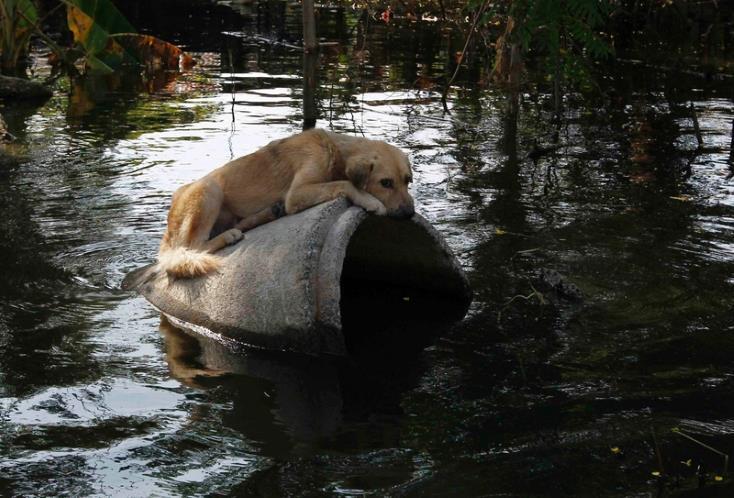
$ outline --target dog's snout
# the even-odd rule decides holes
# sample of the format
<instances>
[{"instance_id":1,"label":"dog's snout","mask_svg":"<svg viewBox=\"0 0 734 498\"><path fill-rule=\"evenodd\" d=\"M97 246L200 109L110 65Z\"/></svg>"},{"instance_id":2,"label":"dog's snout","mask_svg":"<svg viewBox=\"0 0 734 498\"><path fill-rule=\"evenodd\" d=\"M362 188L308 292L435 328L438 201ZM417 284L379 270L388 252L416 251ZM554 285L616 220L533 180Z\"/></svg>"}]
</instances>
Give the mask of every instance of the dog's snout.
<instances>
[{"instance_id":1,"label":"dog's snout","mask_svg":"<svg viewBox=\"0 0 734 498\"><path fill-rule=\"evenodd\" d=\"M392 217L399 219L407 219L413 216L415 212L413 205L403 205L398 208L389 214Z\"/></svg>"}]
</instances>

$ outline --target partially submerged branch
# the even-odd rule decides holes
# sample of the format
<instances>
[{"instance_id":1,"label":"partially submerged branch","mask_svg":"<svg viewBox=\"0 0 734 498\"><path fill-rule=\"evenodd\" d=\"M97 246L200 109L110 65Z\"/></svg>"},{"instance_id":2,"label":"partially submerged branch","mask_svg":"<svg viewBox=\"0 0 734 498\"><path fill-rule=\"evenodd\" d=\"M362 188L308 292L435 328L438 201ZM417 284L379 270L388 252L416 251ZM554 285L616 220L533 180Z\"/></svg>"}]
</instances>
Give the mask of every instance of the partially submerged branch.
<instances>
[{"instance_id":1,"label":"partially submerged branch","mask_svg":"<svg viewBox=\"0 0 734 498\"><path fill-rule=\"evenodd\" d=\"M0 75L0 98L7 98L29 100L44 100L52 97L52 90L37 82L21 78Z\"/></svg>"}]
</instances>

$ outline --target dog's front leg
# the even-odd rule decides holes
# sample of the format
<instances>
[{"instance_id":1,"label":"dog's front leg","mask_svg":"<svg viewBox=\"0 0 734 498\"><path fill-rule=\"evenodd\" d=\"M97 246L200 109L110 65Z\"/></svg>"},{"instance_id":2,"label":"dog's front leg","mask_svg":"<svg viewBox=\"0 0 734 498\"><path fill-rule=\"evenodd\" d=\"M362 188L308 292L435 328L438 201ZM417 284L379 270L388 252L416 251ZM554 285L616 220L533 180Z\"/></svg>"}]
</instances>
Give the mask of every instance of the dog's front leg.
<instances>
[{"instance_id":1,"label":"dog's front leg","mask_svg":"<svg viewBox=\"0 0 734 498\"><path fill-rule=\"evenodd\" d=\"M281 200L274 205L242 219L234 226L243 232L274 220L283 216L286 214L284 204Z\"/></svg>"},{"instance_id":2,"label":"dog's front leg","mask_svg":"<svg viewBox=\"0 0 734 498\"><path fill-rule=\"evenodd\" d=\"M379 200L367 192L357 189L350 181L332 181L332 182L309 184L296 184L292 185L286 196L285 207L288 214L299 212L315 205L341 197L346 197L355 205L363 208L367 211L380 215L386 215L386 208Z\"/></svg>"}]
</instances>

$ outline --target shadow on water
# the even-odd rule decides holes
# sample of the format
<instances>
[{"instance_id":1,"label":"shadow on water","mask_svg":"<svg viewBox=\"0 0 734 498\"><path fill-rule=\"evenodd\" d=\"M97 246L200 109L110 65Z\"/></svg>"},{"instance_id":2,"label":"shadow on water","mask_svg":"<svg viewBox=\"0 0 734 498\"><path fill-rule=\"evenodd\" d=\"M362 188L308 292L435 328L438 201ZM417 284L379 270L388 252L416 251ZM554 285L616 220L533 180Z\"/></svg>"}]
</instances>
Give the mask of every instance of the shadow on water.
<instances>
[{"instance_id":1,"label":"shadow on water","mask_svg":"<svg viewBox=\"0 0 734 498\"><path fill-rule=\"evenodd\" d=\"M191 387L209 392L212 398L229 406L220 419L225 426L240 433L256 445L260 454L277 459L274 464L254 473L247 481L236 485L227 495L270 493L298 493L302 483L291 481L292 465L298 467L297 474L314 472L311 466L328 455L350 454L357 447L381 453L380 448L401 446L400 429L405 413L401 406L402 397L418 384L423 369L421 352L465 314L466 303L452 303L439 296L405 288L387 288L381 285L345 280L342 287L342 319L350 357L342 360L304 357L246 349L234 349L212 339L178 329L162 319L160 329L164 339L165 356L172 376ZM363 461L380 477L368 477L369 486L390 485L409 479L413 470L411 464L400 470L370 459ZM325 485L332 477L332 471L317 472L309 477L316 487ZM393 460L399 456L386 454L383 458Z\"/></svg>"},{"instance_id":2,"label":"shadow on water","mask_svg":"<svg viewBox=\"0 0 734 498\"><path fill-rule=\"evenodd\" d=\"M217 391L216 399L231 399L232 411L223 417L223 423L243 433L249 440L257 442L264 455L284 458L296 447L311 453L321 445L330 446L355 424L377 417L397 423L399 419L401 395L416 383L422 350L465 314L465 303L448 303L444 297L407 288L392 288L356 280L343 282L341 309L344 334L350 355L347 359L327 359L241 348L174 327L165 318L161 319L160 330L164 340L166 359L172 376L191 387Z\"/></svg>"}]
</instances>

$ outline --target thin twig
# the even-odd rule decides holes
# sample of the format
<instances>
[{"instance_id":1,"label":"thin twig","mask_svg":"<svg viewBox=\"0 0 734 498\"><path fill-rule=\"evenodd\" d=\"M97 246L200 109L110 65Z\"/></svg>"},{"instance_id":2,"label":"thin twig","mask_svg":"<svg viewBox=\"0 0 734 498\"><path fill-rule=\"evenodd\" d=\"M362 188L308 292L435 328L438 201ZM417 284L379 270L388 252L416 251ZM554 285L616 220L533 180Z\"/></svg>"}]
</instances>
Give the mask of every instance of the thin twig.
<instances>
[{"instance_id":1,"label":"thin twig","mask_svg":"<svg viewBox=\"0 0 734 498\"><path fill-rule=\"evenodd\" d=\"M686 433L680 428L672 428L670 431L681 436L693 442L706 449L723 457L724 461L723 475L726 475L728 471L729 455L698 440Z\"/></svg>"},{"instance_id":2,"label":"thin twig","mask_svg":"<svg viewBox=\"0 0 734 498\"><path fill-rule=\"evenodd\" d=\"M663 462L662 455L657 437L653 426L651 426L651 431L655 448L655 452L657 457L659 469L661 476L665 474Z\"/></svg>"},{"instance_id":3,"label":"thin twig","mask_svg":"<svg viewBox=\"0 0 734 498\"><path fill-rule=\"evenodd\" d=\"M698 144L698 150L703 149L704 144L702 136L698 119L695 110L693 103L691 101L690 105L690 109L694 126L694 130Z\"/></svg>"},{"instance_id":4,"label":"thin twig","mask_svg":"<svg viewBox=\"0 0 734 498\"><path fill-rule=\"evenodd\" d=\"M442 94L441 100L445 112L450 114L446 101L448 92L456 77L464 60L465 55L474 33L475 33L476 26L480 18L483 14L489 4L489 0L485 0L480 8L476 13L473 20L471 28L466 38L465 44L459 58L457 65L453 74L446 86Z\"/></svg>"}]
</instances>

